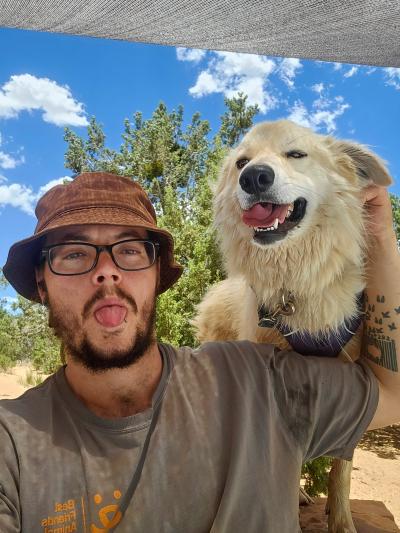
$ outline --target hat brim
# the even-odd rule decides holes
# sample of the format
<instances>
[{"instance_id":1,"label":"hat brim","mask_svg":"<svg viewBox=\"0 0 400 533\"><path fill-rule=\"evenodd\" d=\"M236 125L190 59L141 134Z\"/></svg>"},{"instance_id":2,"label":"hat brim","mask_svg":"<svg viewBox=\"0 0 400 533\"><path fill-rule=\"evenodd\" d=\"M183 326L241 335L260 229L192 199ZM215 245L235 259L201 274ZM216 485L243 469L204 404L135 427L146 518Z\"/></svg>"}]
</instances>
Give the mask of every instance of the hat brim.
<instances>
[{"instance_id":1,"label":"hat brim","mask_svg":"<svg viewBox=\"0 0 400 533\"><path fill-rule=\"evenodd\" d=\"M33 236L15 243L10 249L6 263L3 268L3 272L6 278L18 293L29 300L40 303L41 300L37 288L35 270L39 263L39 256L47 235L59 229L81 225L109 225L139 227L151 232L160 245L160 281L158 290L159 294L167 290L179 279L183 270L182 266L175 262L173 252L173 238L169 232L149 223L137 213L116 207L92 207L65 213L49 222L47 226Z\"/></svg>"}]
</instances>

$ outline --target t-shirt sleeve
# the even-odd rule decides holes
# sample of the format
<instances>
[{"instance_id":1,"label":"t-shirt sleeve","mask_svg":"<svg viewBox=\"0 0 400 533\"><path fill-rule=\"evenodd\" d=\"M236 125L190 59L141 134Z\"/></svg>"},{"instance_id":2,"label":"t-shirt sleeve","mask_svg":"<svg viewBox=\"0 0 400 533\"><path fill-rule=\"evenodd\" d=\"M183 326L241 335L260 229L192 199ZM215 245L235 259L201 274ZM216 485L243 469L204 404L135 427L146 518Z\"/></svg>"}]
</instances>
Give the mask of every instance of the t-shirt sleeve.
<instances>
[{"instance_id":1,"label":"t-shirt sleeve","mask_svg":"<svg viewBox=\"0 0 400 533\"><path fill-rule=\"evenodd\" d=\"M353 451L372 419L378 403L378 383L369 366L361 362L348 363L335 359L305 356L292 352L276 352L269 362L269 370L273 385L275 398L284 424L302 449L304 461L325 455L351 460Z\"/></svg>"},{"instance_id":2,"label":"t-shirt sleeve","mask_svg":"<svg viewBox=\"0 0 400 533\"><path fill-rule=\"evenodd\" d=\"M10 434L7 429L2 423L0 414L0 529L1 533L16 533L21 531L21 525L19 509L18 484L18 460L16 451Z\"/></svg>"}]
</instances>

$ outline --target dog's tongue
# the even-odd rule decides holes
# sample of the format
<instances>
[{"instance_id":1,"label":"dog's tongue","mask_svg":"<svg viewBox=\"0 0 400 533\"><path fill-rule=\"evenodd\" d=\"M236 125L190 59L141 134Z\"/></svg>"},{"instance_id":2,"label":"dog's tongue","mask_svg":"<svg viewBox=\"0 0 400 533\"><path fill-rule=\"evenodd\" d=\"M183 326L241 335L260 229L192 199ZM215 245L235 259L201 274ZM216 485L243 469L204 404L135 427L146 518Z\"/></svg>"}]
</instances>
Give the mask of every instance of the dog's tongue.
<instances>
[{"instance_id":1,"label":"dog's tongue","mask_svg":"<svg viewBox=\"0 0 400 533\"><path fill-rule=\"evenodd\" d=\"M94 314L97 321L102 325L106 327L113 327L117 326L121 324L125 318L127 312L126 308L116 305L111 305L102 307L98 310Z\"/></svg>"},{"instance_id":2,"label":"dog's tongue","mask_svg":"<svg viewBox=\"0 0 400 533\"><path fill-rule=\"evenodd\" d=\"M274 222L277 217L282 224L287 212L287 205L282 205L278 206L270 203L257 203L248 210L243 211L242 218L243 222L247 225L253 227L266 227L271 226Z\"/></svg>"}]
</instances>

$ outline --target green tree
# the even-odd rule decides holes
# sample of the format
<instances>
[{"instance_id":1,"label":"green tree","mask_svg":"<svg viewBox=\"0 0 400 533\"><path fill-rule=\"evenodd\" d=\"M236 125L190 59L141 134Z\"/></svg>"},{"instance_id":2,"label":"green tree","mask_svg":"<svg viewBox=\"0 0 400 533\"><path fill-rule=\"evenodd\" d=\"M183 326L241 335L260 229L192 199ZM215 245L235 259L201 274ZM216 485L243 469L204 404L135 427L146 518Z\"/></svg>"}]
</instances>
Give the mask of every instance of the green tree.
<instances>
[{"instance_id":1,"label":"green tree","mask_svg":"<svg viewBox=\"0 0 400 533\"><path fill-rule=\"evenodd\" d=\"M252 106L247 104L247 95L240 93L235 97L224 99L225 105L227 109L221 118L221 126L219 132L220 137L223 144L229 147L233 147L238 143L240 139L252 126L254 117L259 111L259 107L256 105Z\"/></svg>"},{"instance_id":2,"label":"green tree","mask_svg":"<svg viewBox=\"0 0 400 533\"><path fill-rule=\"evenodd\" d=\"M60 364L60 344L49 327L47 308L18 296L14 302L10 304L5 298L0 299L0 367L4 369L14 365L19 361L31 361L35 369L47 373L52 373ZM0 290L4 289L9 285L1 272L0 275Z\"/></svg>"},{"instance_id":3,"label":"green tree","mask_svg":"<svg viewBox=\"0 0 400 533\"><path fill-rule=\"evenodd\" d=\"M5 370L14 365L15 365L18 358L19 349L18 336L18 330L14 318L7 310L4 306L4 304L0 304L0 369Z\"/></svg>"},{"instance_id":4,"label":"green tree","mask_svg":"<svg viewBox=\"0 0 400 533\"><path fill-rule=\"evenodd\" d=\"M400 246L400 197L397 196L393 194L390 194L391 198L392 208L394 220L394 227L396 232L397 238L399 244Z\"/></svg>"},{"instance_id":5,"label":"green tree","mask_svg":"<svg viewBox=\"0 0 400 533\"><path fill-rule=\"evenodd\" d=\"M18 332L15 319L9 311L9 307L6 298L0 298L0 369L5 370L14 365L17 361L19 349L18 348ZM5 289L8 285L7 281L0 270L0 290Z\"/></svg>"},{"instance_id":6,"label":"green tree","mask_svg":"<svg viewBox=\"0 0 400 533\"><path fill-rule=\"evenodd\" d=\"M114 151L105 147L105 143L106 137L100 124L96 121L95 117L91 117L89 123L87 130L87 140L81 138L74 132L70 129L66 128L64 134L64 139L68 144L68 149L65 155L65 167L71 169L74 174L93 171L107 171L119 174L119 169L115 157Z\"/></svg>"},{"instance_id":7,"label":"green tree","mask_svg":"<svg viewBox=\"0 0 400 533\"><path fill-rule=\"evenodd\" d=\"M16 302L12 306L15 318L19 340L18 355L18 360L30 360L36 370L46 373L52 373L61 365L60 350L60 342L55 336L52 329L48 325L48 313L47 308L41 305L30 301L18 295Z\"/></svg>"}]
</instances>

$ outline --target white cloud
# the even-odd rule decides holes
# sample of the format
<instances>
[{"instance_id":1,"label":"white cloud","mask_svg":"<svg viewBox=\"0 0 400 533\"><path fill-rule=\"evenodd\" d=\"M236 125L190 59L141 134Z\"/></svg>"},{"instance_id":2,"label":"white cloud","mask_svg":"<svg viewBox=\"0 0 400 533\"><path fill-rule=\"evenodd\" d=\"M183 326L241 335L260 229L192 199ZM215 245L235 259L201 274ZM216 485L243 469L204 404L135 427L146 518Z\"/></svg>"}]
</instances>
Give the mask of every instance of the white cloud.
<instances>
[{"instance_id":1,"label":"white cloud","mask_svg":"<svg viewBox=\"0 0 400 533\"><path fill-rule=\"evenodd\" d=\"M59 126L86 126L88 123L82 103L78 102L74 99L68 86L63 86L59 85L54 81L47 78L38 78L29 74L11 76L10 80L0 87L0 117L5 118L14 118L18 116L21 111L28 111L39 110L43 111L43 121Z\"/></svg>"},{"instance_id":2,"label":"white cloud","mask_svg":"<svg viewBox=\"0 0 400 533\"><path fill-rule=\"evenodd\" d=\"M294 78L296 77L297 71L303 67L299 59L295 58L284 58L281 62L279 66L278 71L279 76L290 89L294 86Z\"/></svg>"},{"instance_id":3,"label":"white cloud","mask_svg":"<svg viewBox=\"0 0 400 533\"><path fill-rule=\"evenodd\" d=\"M7 169L14 169L16 166L25 162L25 159L22 155L19 159L17 159L11 155L4 152L4 151L0 150L0 168ZM3 142L3 138L1 132L0 134L0 146L1 146Z\"/></svg>"},{"instance_id":4,"label":"white cloud","mask_svg":"<svg viewBox=\"0 0 400 533\"><path fill-rule=\"evenodd\" d=\"M34 202L34 194L31 188L20 184L14 183L10 185L0 185L0 206L2 207L8 205L20 209L24 212L30 215L34 215L34 210L33 206Z\"/></svg>"},{"instance_id":5,"label":"white cloud","mask_svg":"<svg viewBox=\"0 0 400 533\"><path fill-rule=\"evenodd\" d=\"M352 66L348 71L343 74L344 77L347 78L354 76L358 71L359 67L355 66Z\"/></svg>"},{"instance_id":6,"label":"white cloud","mask_svg":"<svg viewBox=\"0 0 400 533\"><path fill-rule=\"evenodd\" d=\"M303 126L311 128L316 131L325 131L330 134L336 130L336 119L344 113L350 106L344 100L343 96L338 96L331 98L324 93L324 88L318 84L312 87L313 91L318 93L319 97L313 102L311 110L307 109L303 102L299 100L295 102L294 106L287 118Z\"/></svg>"},{"instance_id":7,"label":"white cloud","mask_svg":"<svg viewBox=\"0 0 400 533\"><path fill-rule=\"evenodd\" d=\"M19 164L24 162L24 157L19 160L15 159L11 156L1 151L0 152L0 168L7 169L12 169L16 167Z\"/></svg>"},{"instance_id":8,"label":"white cloud","mask_svg":"<svg viewBox=\"0 0 400 533\"><path fill-rule=\"evenodd\" d=\"M339 104L335 108L331 110L317 111L311 115L311 119L313 127L317 130L321 128L325 129L329 133L333 133L336 129L336 119L344 113L347 108L351 107L347 104Z\"/></svg>"},{"instance_id":9,"label":"white cloud","mask_svg":"<svg viewBox=\"0 0 400 533\"><path fill-rule=\"evenodd\" d=\"M219 80L215 77L208 71L202 71L199 75L197 81L195 85L189 89L189 93L196 97L200 97L217 92L224 92L225 86L223 82Z\"/></svg>"},{"instance_id":10,"label":"white cloud","mask_svg":"<svg viewBox=\"0 0 400 533\"><path fill-rule=\"evenodd\" d=\"M314 84L311 88L312 90L317 93L320 94L323 92L324 88L324 84L321 82L322 83Z\"/></svg>"},{"instance_id":11,"label":"white cloud","mask_svg":"<svg viewBox=\"0 0 400 533\"><path fill-rule=\"evenodd\" d=\"M16 183L6 184L7 180L4 176L0 176L0 207L9 206L17 208L29 215L33 216L36 203L41 196L51 188L56 185L62 183L67 179L69 180L72 178L66 177L62 177L51 181L44 185L35 193L30 186Z\"/></svg>"},{"instance_id":12,"label":"white cloud","mask_svg":"<svg viewBox=\"0 0 400 533\"><path fill-rule=\"evenodd\" d=\"M40 188L36 196L36 200L37 200L53 187L57 185L62 184L66 181L71 181L71 179L69 176L65 176L50 181L46 184L40 187Z\"/></svg>"},{"instance_id":13,"label":"white cloud","mask_svg":"<svg viewBox=\"0 0 400 533\"><path fill-rule=\"evenodd\" d=\"M300 125L306 127L312 127L311 121L309 115L305 106L301 101L296 101L291 112L287 118Z\"/></svg>"},{"instance_id":14,"label":"white cloud","mask_svg":"<svg viewBox=\"0 0 400 533\"><path fill-rule=\"evenodd\" d=\"M205 56L206 55L206 51L204 50L198 49L194 49L179 47L176 49L177 59L180 61L187 61L197 63L201 61Z\"/></svg>"},{"instance_id":15,"label":"white cloud","mask_svg":"<svg viewBox=\"0 0 400 533\"><path fill-rule=\"evenodd\" d=\"M340 70L341 70L342 66L343 66L342 63L337 62L333 62L333 67L335 71Z\"/></svg>"},{"instance_id":16,"label":"white cloud","mask_svg":"<svg viewBox=\"0 0 400 533\"><path fill-rule=\"evenodd\" d=\"M245 93L248 97L248 103L252 105L257 104L263 114L264 113L276 106L276 99L266 88L268 78L277 68L275 61L271 59L251 54L224 52L214 52L205 70L201 71L194 86L189 89L189 93L195 97L202 97L208 94L217 93L221 93L229 97L235 96L240 92ZM289 81L290 79L290 65L288 64L285 71ZM295 70L294 64L291 68Z\"/></svg>"},{"instance_id":17,"label":"white cloud","mask_svg":"<svg viewBox=\"0 0 400 533\"><path fill-rule=\"evenodd\" d=\"M395 87L395 89L400 90L400 68L389 67L383 69L385 74L386 81L386 85L389 85Z\"/></svg>"}]
</instances>

